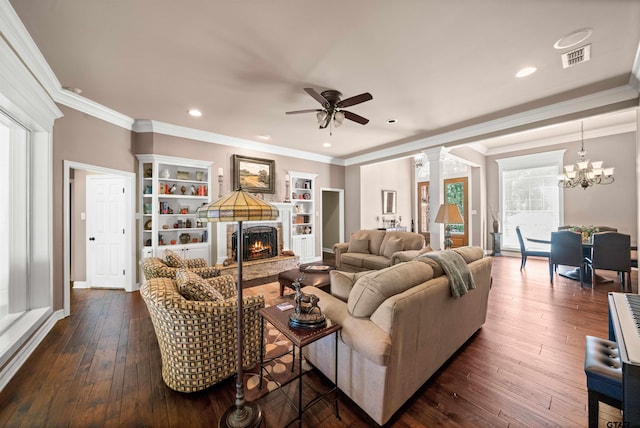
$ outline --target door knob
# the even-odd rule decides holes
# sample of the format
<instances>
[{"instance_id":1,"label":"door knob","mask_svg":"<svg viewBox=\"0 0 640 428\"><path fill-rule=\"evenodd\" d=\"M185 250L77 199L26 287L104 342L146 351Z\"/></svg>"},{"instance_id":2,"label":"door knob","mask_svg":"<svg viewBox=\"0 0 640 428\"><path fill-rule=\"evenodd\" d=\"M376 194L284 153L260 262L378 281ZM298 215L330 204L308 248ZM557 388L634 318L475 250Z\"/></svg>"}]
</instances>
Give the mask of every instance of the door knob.
<instances>
[{"instance_id":1,"label":"door knob","mask_svg":"<svg viewBox=\"0 0 640 428\"><path fill-rule=\"evenodd\" d=\"M95 237L89 237L89 241L95 241Z\"/></svg>"}]
</instances>

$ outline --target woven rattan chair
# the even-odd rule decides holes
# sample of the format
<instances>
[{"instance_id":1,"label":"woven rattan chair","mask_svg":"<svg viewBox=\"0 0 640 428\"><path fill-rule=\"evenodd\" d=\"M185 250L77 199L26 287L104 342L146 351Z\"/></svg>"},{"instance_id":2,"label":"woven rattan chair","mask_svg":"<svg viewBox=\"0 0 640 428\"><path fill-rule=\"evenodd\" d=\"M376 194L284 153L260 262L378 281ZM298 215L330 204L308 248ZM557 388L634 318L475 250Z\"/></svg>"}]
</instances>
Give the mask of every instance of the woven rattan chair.
<instances>
[{"instance_id":1,"label":"woven rattan chair","mask_svg":"<svg viewBox=\"0 0 640 428\"><path fill-rule=\"evenodd\" d=\"M237 301L234 278L228 274L205 280L214 286L225 299L218 301L199 301L187 300L179 293L176 280L165 278L152 278L144 282L140 290L141 295L147 306L159 345L162 364L162 376L166 385L173 390L183 392L195 392L213 385L235 374L237 370ZM261 348L261 323L258 311L264 307L264 296L244 296L243 301L243 324L244 338L243 367L250 368L260 361Z\"/></svg>"},{"instance_id":2,"label":"woven rattan chair","mask_svg":"<svg viewBox=\"0 0 640 428\"><path fill-rule=\"evenodd\" d=\"M179 267L183 267L196 273L203 278L210 278L220 276L220 270L214 266L209 266L205 259L201 258L187 259L181 259L180 263L183 266L170 266L167 262L160 258L156 257L147 257L140 261L144 275L147 280L153 278L169 278L173 279L176 277L176 273Z\"/></svg>"}]
</instances>

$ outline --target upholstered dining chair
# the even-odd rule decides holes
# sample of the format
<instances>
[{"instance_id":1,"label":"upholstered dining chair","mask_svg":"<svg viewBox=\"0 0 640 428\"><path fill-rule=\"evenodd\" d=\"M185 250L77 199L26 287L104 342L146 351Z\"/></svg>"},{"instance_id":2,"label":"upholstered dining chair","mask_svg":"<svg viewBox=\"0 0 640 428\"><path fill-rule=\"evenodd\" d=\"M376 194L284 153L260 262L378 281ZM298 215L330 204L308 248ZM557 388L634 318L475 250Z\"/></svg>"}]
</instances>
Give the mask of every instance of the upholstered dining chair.
<instances>
[{"instance_id":1,"label":"upholstered dining chair","mask_svg":"<svg viewBox=\"0 0 640 428\"><path fill-rule=\"evenodd\" d=\"M617 228L613 227L605 226L596 226L599 232L617 232Z\"/></svg>"},{"instance_id":2,"label":"upholstered dining chair","mask_svg":"<svg viewBox=\"0 0 640 428\"><path fill-rule=\"evenodd\" d=\"M593 245L591 257L592 287L596 286L596 269L616 271L620 279L622 288L625 289L628 283L630 286L631 258L631 254L630 235L614 232L595 233L592 238Z\"/></svg>"},{"instance_id":3,"label":"upholstered dining chair","mask_svg":"<svg viewBox=\"0 0 640 428\"><path fill-rule=\"evenodd\" d=\"M582 244L582 235L576 232L565 230L560 231L555 231L551 233L551 243L549 261L549 266L550 280L552 285L556 266L560 265L577 267L579 271L580 282L581 288L584 284L584 258Z\"/></svg>"},{"instance_id":4,"label":"upholstered dining chair","mask_svg":"<svg viewBox=\"0 0 640 428\"><path fill-rule=\"evenodd\" d=\"M516 232L518 239L520 247L521 255L521 260L520 271L525 267L528 256L548 258L550 254L549 250L537 249L528 249L525 243L525 238L523 238L521 231L519 226L516 226Z\"/></svg>"}]
</instances>

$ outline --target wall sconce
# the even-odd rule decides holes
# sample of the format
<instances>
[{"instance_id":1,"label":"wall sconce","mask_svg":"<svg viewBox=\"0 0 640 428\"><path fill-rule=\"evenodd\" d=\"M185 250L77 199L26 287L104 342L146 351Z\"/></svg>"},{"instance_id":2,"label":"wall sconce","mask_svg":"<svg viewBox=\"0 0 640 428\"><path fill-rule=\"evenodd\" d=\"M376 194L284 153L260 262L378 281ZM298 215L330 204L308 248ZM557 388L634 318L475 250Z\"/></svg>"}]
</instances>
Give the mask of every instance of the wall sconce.
<instances>
[{"instance_id":1,"label":"wall sconce","mask_svg":"<svg viewBox=\"0 0 640 428\"><path fill-rule=\"evenodd\" d=\"M285 175L285 195L284 202L287 203L291 201L290 198L290 176L287 172Z\"/></svg>"}]
</instances>

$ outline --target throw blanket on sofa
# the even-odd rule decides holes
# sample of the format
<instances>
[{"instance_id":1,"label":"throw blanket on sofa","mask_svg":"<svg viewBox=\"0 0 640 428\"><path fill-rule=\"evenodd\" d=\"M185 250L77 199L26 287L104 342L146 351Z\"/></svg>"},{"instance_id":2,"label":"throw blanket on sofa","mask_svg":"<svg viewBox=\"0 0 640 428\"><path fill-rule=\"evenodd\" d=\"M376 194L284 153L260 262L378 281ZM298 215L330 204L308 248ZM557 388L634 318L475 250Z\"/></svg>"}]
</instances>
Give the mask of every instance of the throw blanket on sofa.
<instances>
[{"instance_id":1,"label":"throw blanket on sofa","mask_svg":"<svg viewBox=\"0 0 640 428\"><path fill-rule=\"evenodd\" d=\"M472 276L466 262L463 257L454 251L438 251L423 254L421 257L428 257L436 261L442 268L445 273L448 277L450 282L452 296L456 298L460 297L467 293L470 289L476 289L475 284Z\"/></svg>"}]
</instances>

